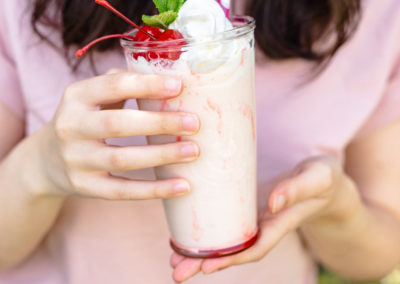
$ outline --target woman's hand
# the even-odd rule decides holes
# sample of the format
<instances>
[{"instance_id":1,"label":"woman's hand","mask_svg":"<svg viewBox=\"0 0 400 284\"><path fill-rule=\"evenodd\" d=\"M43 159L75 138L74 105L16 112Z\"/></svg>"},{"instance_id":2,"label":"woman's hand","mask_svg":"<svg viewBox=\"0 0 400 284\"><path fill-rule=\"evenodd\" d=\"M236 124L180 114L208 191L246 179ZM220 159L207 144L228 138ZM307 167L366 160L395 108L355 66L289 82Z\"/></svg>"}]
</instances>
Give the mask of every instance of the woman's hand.
<instances>
[{"instance_id":1,"label":"woman's hand","mask_svg":"<svg viewBox=\"0 0 400 284\"><path fill-rule=\"evenodd\" d=\"M261 260L286 234L298 228L304 223L325 221L330 222L343 221L351 217L359 206L358 195L354 187L345 185L351 181L344 175L341 165L334 159L330 157L318 157L303 162L293 170L284 174L269 184L268 187L273 188L265 209L260 212L259 217L260 237L254 246L238 254L226 257L204 260L187 258L174 253L171 258L171 265L174 269L173 278L179 282L185 281L201 271L206 275L231 266Z\"/></svg>"},{"instance_id":2,"label":"woman's hand","mask_svg":"<svg viewBox=\"0 0 400 284\"><path fill-rule=\"evenodd\" d=\"M183 195L190 190L189 182L181 179L175 179L155 181L134 181L110 175L110 172L121 172L146 168L175 163L193 162L199 156L199 147L193 142L183 142L164 145L120 147L107 145L104 140L108 138L157 135L161 134L181 136L194 135L199 129L199 120L194 114L166 112L150 112L135 110L101 110L102 106L119 102L129 99L169 99L180 95L182 83L176 79L152 75L140 75L128 72L119 72L104 75L73 84L67 88L54 118L45 129L45 138L40 150L43 157L43 171L47 185L40 194L51 195L73 195L114 200L148 199L173 197Z\"/></svg>"}]
</instances>

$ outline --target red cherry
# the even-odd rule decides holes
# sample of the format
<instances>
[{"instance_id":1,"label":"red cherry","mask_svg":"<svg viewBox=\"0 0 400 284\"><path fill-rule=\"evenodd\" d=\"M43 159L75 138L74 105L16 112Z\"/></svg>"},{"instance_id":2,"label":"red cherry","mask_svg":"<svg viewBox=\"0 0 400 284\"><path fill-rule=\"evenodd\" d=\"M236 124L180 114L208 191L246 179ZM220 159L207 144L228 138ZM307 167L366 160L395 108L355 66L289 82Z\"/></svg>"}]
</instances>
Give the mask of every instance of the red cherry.
<instances>
[{"instance_id":1,"label":"red cherry","mask_svg":"<svg viewBox=\"0 0 400 284\"><path fill-rule=\"evenodd\" d=\"M183 45L184 41L181 40L185 38L183 36L179 31L175 30L166 30L156 40L166 42L158 45L163 47L163 50L167 49L167 51L163 51L159 53L159 56L164 59L174 60L178 60L179 59L182 52L179 47ZM169 43L169 41L179 41L177 42ZM169 47L171 48L169 50L168 47Z\"/></svg>"},{"instance_id":2,"label":"red cherry","mask_svg":"<svg viewBox=\"0 0 400 284\"><path fill-rule=\"evenodd\" d=\"M137 41L148 41L153 40L153 39L149 37L149 34L157 38L162 34L162 30L160 28L148 26L146 25L141 27L141 30L138 31L136 35L134 40ZM146 34L145 32L149 33L148 34Z\"/></svg>"},{"instance_id":3,"label":"red cherry","mask_svg":"<svg viewBox=\"0 0 400 284\"><path fill-rule=\"evenodd\" d=\"M157 41L157 39L163 32L160 28L148 26L146 25L141 27L141 30L138 31L135 36L134 41L145 42L152 41L154 40L145 33L147 33L151 34ZM133 56L136 61L139 57L149 58L148 57L149 52L140 52L138 53L134 53ZM138 47L141 44L137 44ZM145 45L148 46L150 45Z\"/></svg>"},{"instance_id":4,"label":"red cherry","mask_svg":"<svg viewBox=\"0 0 400 284\"><path fill-rule=\"evenodd\" d=\"M176 40L183 39L184 38L182 34L177 30L167 29L169 30L165 30L161 35L160 34L157 38L158 41L165 41Z\"/></svg>"},{"instance_id":5,"label":"red cherry","mask_svg":"<svg viewBox=\"0 0 400 284\"><path fill-rule=\"evenodd\" d=\"M174 61L179 59L182 52L178 47L184 45L184 41L172 42L170 41L175 41L184 39L183 35L177 30L166 30L161 33L159 29L160 34L152 33L156 38L155 40L148 37L144 34L137 37L147 42L150 41L157 41L153 44L149 44L146 46L152 47L156 49L155 51L142 52L138 53L134 53L133 56L136 60L140 57L144 57L148 61L155 60L160 58ZM157 51L157 48L162 49L162 51ZM150 30L146 30L146 32L154 32Z\"/></svg>"}]
</instances>

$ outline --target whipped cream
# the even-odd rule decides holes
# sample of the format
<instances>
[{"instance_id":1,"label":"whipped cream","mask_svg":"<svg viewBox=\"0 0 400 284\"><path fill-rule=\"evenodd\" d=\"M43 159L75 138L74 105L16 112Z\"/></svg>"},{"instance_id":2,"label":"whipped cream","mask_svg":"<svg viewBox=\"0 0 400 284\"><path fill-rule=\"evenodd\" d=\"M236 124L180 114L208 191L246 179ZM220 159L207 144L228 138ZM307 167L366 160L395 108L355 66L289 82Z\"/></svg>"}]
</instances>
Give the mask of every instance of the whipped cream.
<instances>
[{"instance_id":1,"label":"whipped cream","mask_svg":"<svg viewBox=\"0 0 400 284\"><path fill-rule=\"evenodd\" d=\"M229 9L230 9L230 0L219 0L223 6L224 8Z\"/></svg>"},{"instance_id":2,"label":"whipped cream","mask_svg":"<svg viewBox=\"0 0 400 284\"><path fill-rule=\"evenodd\" d=\"M175 29L180 31L184 37L194 43L206 43L190 49L182 54L181 59L185 60L189 66L195 73L204 74L215 70L225 63L235 52L239 48L237 43L227 42L223 41L222 33L233 29L233 25L228 19L224 10L218 2L214 0L187 0L181 8L178 14L178 18L168 27L171 29ZM218 41L214 41L207 44L211 37L219 33ZM224 1L224 5L228 5L228 1Z\"/></svg>"},{"instance_id":3,"label":"whipped cream","mask_svg":"<svg viewBox=\"0 0 400 284\"><path fill-rule=\"evenodd\" d=\"M233 28L232 24L226 16L224 11L218 3L214 0L187 0L181 8L178 14L178 18L168 27L171 29L176 29L180 31L185 38L201 39L201 37L209 36L229 30Z\"/></svg>"}]
</instances>

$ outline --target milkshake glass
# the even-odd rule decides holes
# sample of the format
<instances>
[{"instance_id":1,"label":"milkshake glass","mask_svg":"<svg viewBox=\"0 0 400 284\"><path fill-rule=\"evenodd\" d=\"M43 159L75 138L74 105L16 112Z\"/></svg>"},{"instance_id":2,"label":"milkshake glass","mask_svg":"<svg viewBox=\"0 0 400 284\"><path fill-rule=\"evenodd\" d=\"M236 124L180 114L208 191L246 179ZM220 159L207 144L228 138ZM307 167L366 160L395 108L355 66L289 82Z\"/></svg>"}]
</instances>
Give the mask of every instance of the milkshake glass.
<instances>
[{"instance_id":1,"label":"milkshake glass","mask_svg":"<svg viewBox=\"0 0 400 284\"><path fill-rule=\"evenodd\" d=\"M162 101L141 99L138 103L141 110L152 111L179 111L197 114L201 122L201 130L193 137L155 136L147 137L150 144L163 144L189 140L197 142L201 150L200 158L194 163L162 166L155 169L156 175L158 179L177 178L185 178L190 182L192 191L187 196L169 199L163 201L171 236L171 246L177 252L185 256L206 258L232 254L244 250L255 242L258 237L256 195L256 139L254 67L254 32L255 24L253 18L242 16L232 16L231 21L234 27L232 30L195 40L187 39L167 43L138 42L122 39L121 42L125 52L129 70L139 73L165 75L177 77L183 80L183 92L178 98Z\"/></svg>"}]
</instances>

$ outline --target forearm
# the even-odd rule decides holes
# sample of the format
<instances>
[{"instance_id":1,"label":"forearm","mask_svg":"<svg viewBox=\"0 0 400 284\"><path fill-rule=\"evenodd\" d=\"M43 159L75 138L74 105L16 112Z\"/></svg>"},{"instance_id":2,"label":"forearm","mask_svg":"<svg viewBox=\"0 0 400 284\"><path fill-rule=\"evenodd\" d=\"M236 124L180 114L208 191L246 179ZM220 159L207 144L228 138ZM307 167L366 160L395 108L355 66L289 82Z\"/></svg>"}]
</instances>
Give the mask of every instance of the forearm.
<instances>
[{"instance_id":1,"label":"forearm","mask_svg":"<svg viewBox=\"0 0 400 284\"><path fill-rule=\"evenodd\" d=\"M19 263L25 258L35 249L51 227L58 214L63 202L63 197L48 196L44 194L42 190L45 186L45 180L42 176L40 151L38 150L40 141L40 133L37 134L22 141L0 164L0 270L4 270Z\"/></svg>"},{"instance_id":2,"label":"forearm","mask_svg":"<svg viewBox=\"0 0 400 284\"><path fill-rule=\"evenodd\" d=\"M400 262L400 248L399 244L400 236L400 220L388 210L382 207L362 201L358 196L351 194L343 206L347 206L347 211L352 211L351 218L345 220L341 218L324 218L314 220L301 227L301 232L313 254L323 265L345 277L355 280L368 280L381 278L391 271ZM354 183L350 182L346 182L344 186L355 187ZM357 192L354 187L347 192Z\"/></svg>"}]
</instances>

